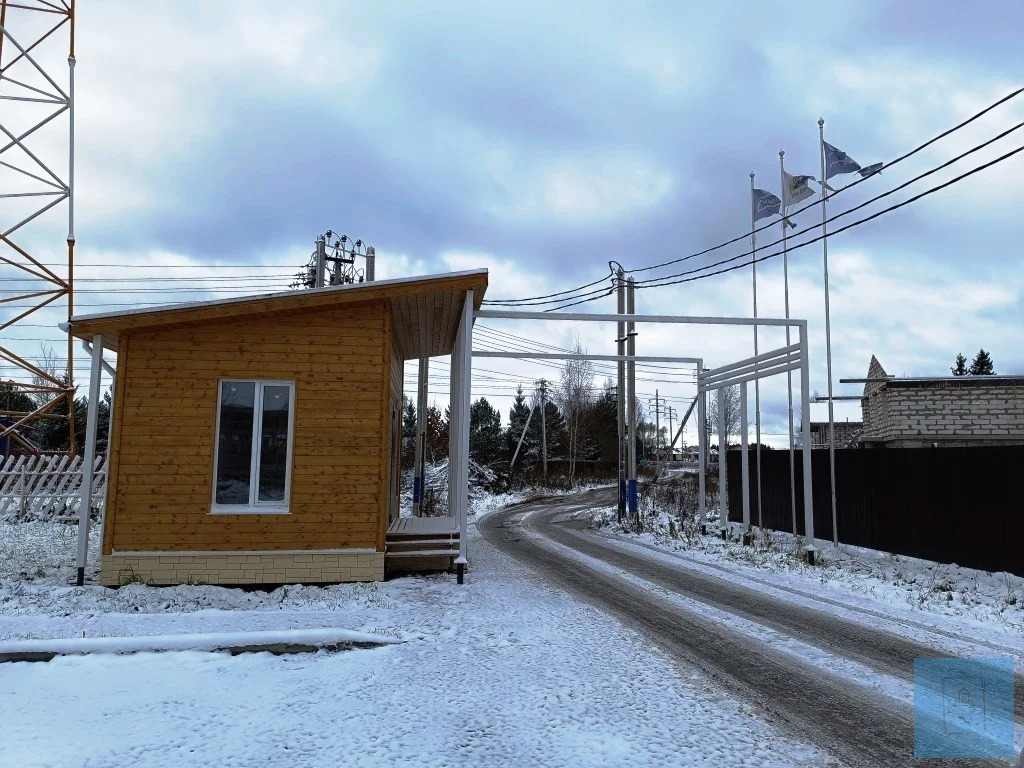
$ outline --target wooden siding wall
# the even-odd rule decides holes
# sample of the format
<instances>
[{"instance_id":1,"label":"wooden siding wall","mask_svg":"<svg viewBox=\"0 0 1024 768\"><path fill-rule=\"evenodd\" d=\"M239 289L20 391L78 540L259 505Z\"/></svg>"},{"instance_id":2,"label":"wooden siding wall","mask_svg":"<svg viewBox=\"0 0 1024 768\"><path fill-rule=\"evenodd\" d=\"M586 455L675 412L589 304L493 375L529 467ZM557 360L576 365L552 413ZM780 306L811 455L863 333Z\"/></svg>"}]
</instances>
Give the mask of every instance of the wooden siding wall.
<instances>
[{"instance_id":1,"label":"wooden siding wall","mask_svg":"<svg viewBox=\"0 0 1024 768\"><path fill-rule=\"evenodd\" d=\"M367 548L383 551L386 528L386 431L390 389L390 310L381 302L301 314L268 315L241 322L212 323L122 335L119 352L109 515L104 530L103 551L226 551ZM211 515L218 383L221 378L295 380L295 416L289 515Z\"/></svg>"}]
</instances>

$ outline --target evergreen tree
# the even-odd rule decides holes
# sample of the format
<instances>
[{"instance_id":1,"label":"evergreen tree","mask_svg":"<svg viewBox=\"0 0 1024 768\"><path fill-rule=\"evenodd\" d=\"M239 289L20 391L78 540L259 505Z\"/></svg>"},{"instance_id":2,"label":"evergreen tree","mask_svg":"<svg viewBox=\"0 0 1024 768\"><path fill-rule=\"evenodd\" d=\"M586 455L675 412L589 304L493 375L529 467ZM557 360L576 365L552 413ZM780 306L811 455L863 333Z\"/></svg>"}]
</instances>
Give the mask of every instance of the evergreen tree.
<instances>
[{"instance_id":1,"label":"evergreen tree","mask_svg":"<svg viewBox=\"0 0 1024 768\"><path fill-rule=\"evenodd\" d=\"M500 458L502 446L502 434L500 413L487 401L484 396L470 405L470 428L469 441L470 457L479 464L490 465Z\"/></svg>"},{"instance_id":2,"label":"evergreen tree","mask_svg":"<svg viewBox=\"0 0 1024 768\"><path fill-rule=\"evenodd\" d=\"M950 369L953 376L963 376L968 374L966 357L959 353L956 358L954 366Z\"/></svg>"},{"instance_id":3,"label":"evergreen tree","mask_svg":"<svg viewBox=\"0 0 1024 768\"><path fill-rule=\"evenodd\" d=\"M546 399L543 421L540 413L535 413L530 425L526 440L531 442L531 456L534 460L535 466L539 468L542 464L543 431L546 427L547 459L564 458L565 438L566 427L564 417L556 404Z\"/></svg>"},{"instance_id":4,"label":"evergreen tree","mask_svg":"<svg viewBox=\"0 0 1024 768\"><path fill-rule=\"evenodd\" d=\"M509 412L509 426L505 433L506 447L506 460L511 461L530 414L531 407L527 402L521 384L517 389L514 400ZM524 446L516 460L518 466L523 457L522 451L527 449L524 441Z\"/></svg>"},{"instance_id":5,"label":"evergreen tree","mask_svg":"<svg viewBox=\"0 0 1024 768\"><path fill-rule=\"evenodd\" d=\"M432 405L427 408L426 419L426 462L435 463L447 459L449 452L449 425L447 408L444 416L436 406Z\"/></svg>"},{"instance_id":6,"label":"evergreen tree","mask_svg":"<svg viewBox=\"0 0 1024 768\"><path fill-rule=\"evenodd\" d=\"M995 375L993 362L988 352L981 348L971 363L969 371L969 375Z\"/></svg>"},{"instance_id":7,"label":"evergreen tree","mask_svg":"<svg viewBox=\"0 0 1024 768\"><path fill-rule=\"evenodd\" d=\"M417 413L415 406L409 397L403 397L402 426L402 448L401 465L403 469L411 469L415 462Z\"/></svg>"},{"instance_id":8,"label":"evergreen tree","mask_svg":"<svg viewBox=\"0 0 1024 768\"><path fill-rule=\"evenodd\" d=\"M0 383L0 406L5 410L26 413L30 413L38 408L34 399L23 391L17 389L14 385L7 383Z\"/></svg>"},{"instance_id":9,"label":"evergreen tree","mask_svg":"<svg viewBox=\"0 0 1024 768\"><path fill-rule=\"evenodd\" d=\"M615 392L613 380L609 378L605 382L601 393L593 405L593 413L588 422L590 426L584 448L583 458L590 460L600 460L615 461L618 457L618 422L617 399Z\"/></svg>"},{"instance_id":10,"label":"evergreen tree","mask_svg":"<svg viewBox=\"0 0 1024 768\"><path fill-rule=\"evenodd\" d=\"M33 426L28 436L42 451L68 451L70 447L70 433L68 421L64 419L40 419ZM97 419L96 446L97 453L106 454L111 398L108 390L102 397L98 405ZM77 451L82 452L86 433L88 409L88 397L82 396L74 400L74 415ZM57 405L55 411L57 413L66 412L63 405Z\"/></svg>"}]
</instances>

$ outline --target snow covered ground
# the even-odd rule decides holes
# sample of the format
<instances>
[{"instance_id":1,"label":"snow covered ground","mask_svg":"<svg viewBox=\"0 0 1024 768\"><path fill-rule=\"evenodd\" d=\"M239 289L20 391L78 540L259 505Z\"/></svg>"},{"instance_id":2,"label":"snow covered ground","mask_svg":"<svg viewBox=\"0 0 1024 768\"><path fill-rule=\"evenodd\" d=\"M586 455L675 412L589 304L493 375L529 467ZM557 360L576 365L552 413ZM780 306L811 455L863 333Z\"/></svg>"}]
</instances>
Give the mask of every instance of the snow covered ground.
<instances>
[{"instance_id":1,"label":"snow covered ground","mask_svg":"<svg viewBox=\"0 0 1024 768\"><path fill-rule=\"evenodd\" d=\"M531 485L511 491L498 491L500 484L497 474L489 468L470 461L469 514L470 519L489 512L536 498L559 495L581 493L591 488L606 486L606 482L594 484L578 483L571 489ZM431 494L436 501L434 514L447 514L448 462L444 461L426 465L424 486L427 494ZM413 478L412 470L404 470L401 485L400 508L402 517L413 516L413 500L412 496Z\"/></svg>"},{"instance_id":2,"label":"snow covered ground","mask_svg":"<svg viewBox=\"0 0 1024 768\"><path fill-rule=\"evenodd\" d=\"M406 642L386 648L284 656L193 652L57 658L51 662L0 664L0 708L5 714L0 766L218 766L456 765L823 766L829 758L810 747L791 741L765 725L748 706L724 694L689 669L648 648L643 639L604 614L550 588L470 532L475 566L462 588L451 577L403 578L381 584L283 587L268 593L207 586L101 588L68 586L73 541L46 524L0 526L3 555L0 573L0 638L104 636L326 628L339 628L398 637Z\"/></svg>"},{"instance_id":3,"label":"snow covered ground","mask_svg":"<svg viewBox=\"0 0 1024 768\"><path fill-rule=\"evenodd\" d=\"M988 642L1024 654L1024 578L1007 573L992 573L841 544L837 549L829 542L820 542L820 563L810 567L799 557L797 540L789 533L767 531L757 536L753 546L744 546L734 538L725 542L712 533L681 538L671 535L668 514L653 515L648 521L646 533L636 534L615 525L616 508L606 507L591 511L600 531L686 561L690 565L756 585L766 585L785 590L795 598L813 599L817 608L830 602L837 607L853 607L865 612L898 618L907 629L901 633L912 634L913 625L954 633L966 639Z\"/></svg>"}]
</instances>

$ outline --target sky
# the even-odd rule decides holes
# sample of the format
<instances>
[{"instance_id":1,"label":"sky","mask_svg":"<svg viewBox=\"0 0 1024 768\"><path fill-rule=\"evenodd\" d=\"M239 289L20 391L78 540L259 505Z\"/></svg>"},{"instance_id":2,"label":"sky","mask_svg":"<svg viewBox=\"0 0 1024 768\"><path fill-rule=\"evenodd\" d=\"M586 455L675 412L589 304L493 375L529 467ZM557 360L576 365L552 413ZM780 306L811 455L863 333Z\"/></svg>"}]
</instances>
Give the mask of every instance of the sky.
<instances>
[{"instance_id":1,"label":"sky","mask_svg":"<svg viewBox=\"0 0 1024 768\"><path fill-rule=\"evenodd\" d=\"M820 176L817 119L823 116L826 139L863 164L893 160L1019 88L1024 56L1015 35L1019 4L994 2L979 10L957 2L714 3L576 3L114 2L79 0L76 27L76 303L82 313L282 289L308 258L316 235L330 228L375 245L379 278L485 267L491 271L487 299L520 298L562 290L606 277L610 260L630 270L682 257L750 232L750 172L757 186L779 194L779 149L790 172ZM946 189L828 240L834 379L864 376L872 353L894 375L945 375L957 354L989 350L998 373L1024 373L1024 264L1020 257L1021 154ZM1024 95L830 202L830 215L859 204L1024 121ZM718 276L637 292L637 312L748 317L753 313L750 266ZM750 328L643 326L637 340L637 354L701 357L713 368L753 354ZM822 246L818 242L788 253L791 315L809 322L812 390L827 392ZM488 321L477 338L491 348L532 345L493 334L495 329L552 345L613 354L614 329L597 323ZM488 360L478 367L474 390L507 411L515 384L558 378L558 364ZM66 202L11 235L19 245L65 274ZM56 324L66 316L65 302L0 332L0 341L33 360L47 342L66 355ZM1022 130L848 218L873 213L1021 146ZM682 412L694 395L692 368L644 370L637 388L643 401L656 394ZM786 442L786 383L778 376L760 387L764 441ZM24 142L63 177L67 167L66 114ZM757 265L759 315L785 314L782 257ZM67 83L67 36L59 31L35 52L60 85ZM742 255L750 245L744 240L683 264L637 274L643 279ZM46 105L3 101L0 124L27 127ZM819 232L820 206L796 216L792 246ZM12 36L29 39L40 15L10 10L6 25ZM0 200L2 232L40 199ZM431 383L439 405L447 402L447 363L439 359ZM6 295L33 285L2 264ZM27 189L25 179L0 168L0 192ZM759 337L761 351L785 345L781 330L764 330ZM859 403L837 403L836 419L859 419ZM614 312L611 297L575 309ZM759 233L759 245L776 242L778 225ZM835 384L836 394L859 394L859 386ZM814 405L811 419L827 419L826 405ZM77 376L86 382L84 355L78 352ZM840 175L830 182L838 189L856 177Z\"/></svg>"}]
</instances>

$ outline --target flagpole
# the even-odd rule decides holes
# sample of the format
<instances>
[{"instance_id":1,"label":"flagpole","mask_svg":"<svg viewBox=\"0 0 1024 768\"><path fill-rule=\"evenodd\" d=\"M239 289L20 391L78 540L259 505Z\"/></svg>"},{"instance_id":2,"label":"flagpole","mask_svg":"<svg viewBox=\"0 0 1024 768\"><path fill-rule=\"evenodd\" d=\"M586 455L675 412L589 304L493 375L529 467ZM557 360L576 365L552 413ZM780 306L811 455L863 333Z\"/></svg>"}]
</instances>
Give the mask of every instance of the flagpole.
<instances>
[{"instance_id":1,"label":"flagpole","mask_svg":"<svg viewBox=\"0 0 1024 768\"><path fill-rule=\"evenodd\" d=\"M796 503L794 425L792 377L792 371L787 371L789 452L792 524L792 532L795 537L797 533L796 523L797 519ZM787 197L784 164L785 150L779 150L780 164L780 180L782 225L785 311L785 318L790 319L790 312L788 274L787 210L786 201ZM787 325L785 331L787 348L791 343L791 328Z\"/></svg>"},{"instance_id":2,"label":"flagpole","mask_svg":"<svg viewBox=\"0 0 1024 768\"><path fill-rule=\"evenodd\" d=\"M826 159L823 128L825 120L819 117L819 143L821 167L821 191L823 262L825 305L826 354L829 428L829 460L833 538L834 546L838 546L837 513L835 473L834 413L832 366L830 320L830 306L826 223L827 219L826 208L827 190Z\"/></svg>"},{"instance_id":3,"label":"flagpole","mask_svg":"<svg viewBox=\"0 0 1024 768\"><path fill-rule=\"evenodd\" d=\"M761 431L759 391L759 379L755 377L755 414L757 493L758 529L762 529L761 476ZM753 319L758 319L757 297L756 246L756 212L754 206L754 191L755 173L750 171L751 203L751 252L753 303ZM759 355L758 326L754 323L754 357ZM755 361L753 373L758 374L758 365Z\"/></svg>"}]
</instances>

